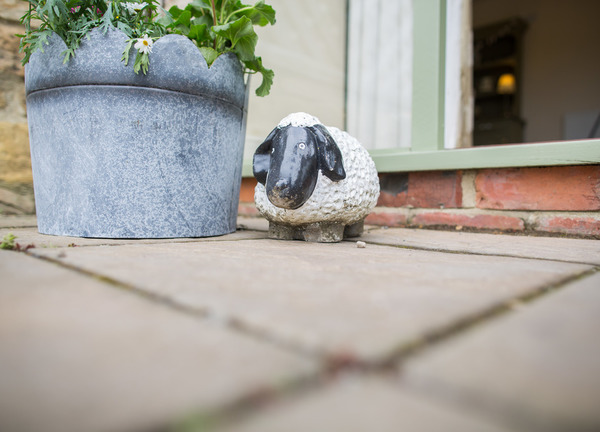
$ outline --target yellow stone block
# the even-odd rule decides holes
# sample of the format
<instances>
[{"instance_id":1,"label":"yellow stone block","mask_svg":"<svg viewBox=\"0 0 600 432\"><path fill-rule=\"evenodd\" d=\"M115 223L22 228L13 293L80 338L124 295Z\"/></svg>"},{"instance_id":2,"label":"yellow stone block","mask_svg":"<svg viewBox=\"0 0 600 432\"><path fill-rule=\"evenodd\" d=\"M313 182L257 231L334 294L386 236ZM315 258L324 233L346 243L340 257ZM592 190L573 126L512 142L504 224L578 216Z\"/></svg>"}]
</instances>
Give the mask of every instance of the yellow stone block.
<instances>
[{"instance_id":1,"label":"yellow stone block","mask_svg":"<svg viewBox=\"0 0 600 432\"><path fill-rule=\"evenodd\" d=\"M31 185L33 183L28 135L28 128L26 123L20 123L0 122L0 181L7 183L15 183Z\"/></svg>"}]
</instances>

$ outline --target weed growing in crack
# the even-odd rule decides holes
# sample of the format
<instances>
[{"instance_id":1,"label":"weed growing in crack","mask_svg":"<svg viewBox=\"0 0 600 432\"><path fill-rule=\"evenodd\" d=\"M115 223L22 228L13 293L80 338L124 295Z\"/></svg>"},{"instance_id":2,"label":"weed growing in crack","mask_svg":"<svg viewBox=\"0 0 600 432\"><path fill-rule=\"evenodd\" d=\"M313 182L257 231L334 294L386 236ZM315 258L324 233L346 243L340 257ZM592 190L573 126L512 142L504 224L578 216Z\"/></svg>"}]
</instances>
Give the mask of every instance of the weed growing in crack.
<instances>
[{"instance_id":1,"label":"weed growing in crack","mask_svg":"<svg viewBox=\"0 0 600 432\"><path fill-rule=\"evenodd\" d=\"M0 245L0 249L5 250L12 250L22 252L28 251L27 250L35 247L35 245L31 244L23 246L15 242L16 237L13 233L9 233L4 236Z\"/></svg>"}]
</instances>

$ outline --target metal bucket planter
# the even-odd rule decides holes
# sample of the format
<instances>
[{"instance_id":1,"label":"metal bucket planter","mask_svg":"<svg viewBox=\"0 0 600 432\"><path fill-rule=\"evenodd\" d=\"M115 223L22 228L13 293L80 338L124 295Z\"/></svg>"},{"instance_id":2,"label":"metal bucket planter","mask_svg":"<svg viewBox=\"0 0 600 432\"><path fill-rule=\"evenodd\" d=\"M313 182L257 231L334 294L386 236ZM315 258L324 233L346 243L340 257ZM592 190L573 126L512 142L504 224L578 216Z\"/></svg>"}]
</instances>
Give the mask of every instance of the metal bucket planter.
<instances>
[{"instance_id":1,"label":"metal bucket planter","mask_svg":"<svg viewBox=\"0 0 600 432\"><path fill-rule=\"evenodd\" d=\"M95 30L81 44L74 58L64 65L62 53L66 48L62 40L55 34L44 51L33 55L25 71L28 119L38 228L41 233L84 237L135 238L204 237L235 232L240 187L246 115L247 94L241 65L234 55L221 55L209 69L195 45L185 37L174 35L165 36L154 43L148 75L134 74L131 63L128 67L120 61L127 37L119 31L102 32Z\"/></svg>"}]
</instances>

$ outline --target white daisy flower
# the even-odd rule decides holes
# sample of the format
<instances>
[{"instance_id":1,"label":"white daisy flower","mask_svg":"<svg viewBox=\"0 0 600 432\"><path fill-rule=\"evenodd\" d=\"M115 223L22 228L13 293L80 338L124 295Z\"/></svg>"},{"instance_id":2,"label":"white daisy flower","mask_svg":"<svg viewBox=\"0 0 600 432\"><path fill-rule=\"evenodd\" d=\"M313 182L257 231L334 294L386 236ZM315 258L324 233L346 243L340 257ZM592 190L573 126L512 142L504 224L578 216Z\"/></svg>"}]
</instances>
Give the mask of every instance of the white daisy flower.
<instances>
[{"instance_id":1,"label":"white daisy flower","mask_svg":"<svg viewBox=\"0 0 600 432\"><path fill-rule=\"evenodd\" d=\"M153 42L151 38L150 39L146 33L142 38L138 38L136 44L133 46L141 53L151 53L152 49Z\"/></svg>"},{"instance_id":2,"label":"white daisy flower","mask_svg":"<svg viewBox=\"0 0 600 432\"><path fill-rule=\"evenodd\" d=\"M122 6L124 6L130 14L134 14L135 12L134 8L133 8L136 4L137 3L132 3L128 2L126 3L122 3Z\"/></svg>"},{"instance_id":3,"label":"white daisy flower","mask_svg":"<svg viewBox=\"0 0 600 432\"><path fill-rule=\"evenodd\" d=\"M148 5L146 2L142 2L140 3L135 3L133 7L136 12L138 12L142 10L142 9Z\"/></svg>"},{"instance_id":4,"label":"white daisy flower","mask_svg":"<svg viewBox=\"0 0 600 432\"><path fill-rule=\"evenodd\" d=\"M130 14L133 14L139 12L145 7L148 5L146 2L139 3L131 2L126 2L128 3L123 3L123 6L127 9Z\"/></svg>"}]
</instances>

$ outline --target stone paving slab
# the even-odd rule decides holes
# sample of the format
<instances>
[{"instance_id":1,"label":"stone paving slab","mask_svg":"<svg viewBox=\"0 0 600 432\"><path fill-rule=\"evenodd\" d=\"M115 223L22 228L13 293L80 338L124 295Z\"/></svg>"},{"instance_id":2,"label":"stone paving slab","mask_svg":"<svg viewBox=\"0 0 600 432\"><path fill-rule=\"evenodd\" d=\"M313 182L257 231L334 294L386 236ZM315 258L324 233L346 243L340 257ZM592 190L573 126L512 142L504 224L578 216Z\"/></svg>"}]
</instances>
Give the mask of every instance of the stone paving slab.
<instances>
[{"instance_id":1,"label":"stone paving slab","mask_svg":"<svg viewBox=\"0 0 600 432\"><path fill-rule=\"evenodd\" d=\"M233 233L227 235L201 238L183 238L161 239L112 239L57 236L41 234L34 228L27 227L25 228L0 228L0 240L7 234L11 233L16 236L15 242L22 246L33 245L38 248L54 248L84 246L114 245L135 244L172 243L194 242L205 241L230 241L252 239L266 238L266 233L257 231L247 230L239 230Z\"/></svg>"},{"instance_id":2,"label":"stone paving slab","mask_svg":"<svg viewBox=\"0 0 600 432\"><path fill-rule=\"evenodd\" d=\"M540 237L459 232L413 229L392 228L388 229L371 229L360 238L364 241L372 243L439 251L448 251L479 254L508 256L585 263L600 265L600 240L595 240L549 237Z\"/></svg>"},{"instance_id":3,"label":"stone paving slab","mask_svg":"<svg viewBox=\"0 0 600 432\"><path fill-rule=\"evenodd\" d=\"M140 244L61 249L32 249L30 253L57 260L68 265L101 275L201 311L266 337L297 347L322 353L357 356L364 361L379 361L404 346L463 321L485 314L489 309L573 277L592 268L586 265L502 257L445 253L371 245L358 249L354 243L322 244L268 240L253 240L144 245Z\"/></svg>"},{"instance_id":4,"label":"stone paving slab","mask_svg":"<svg viewBox=\"0 0 600 432\"><path fill-rule=\"evenodd\" d=\"M360 432L374 431L381 432L415 431L426 432L454 431L459 432L499 432L512 430L494 425L467 412L443 406L433 401L402 390L392 382L379 378L367 378L345 377L341 380L318 391L313 391L275 403L253 416L236 425L221 429L218 432L323 432L327 431Z\"/></svg>"},{"instance_id":5,"label":"stone paving slab","mask_svg":"<svg viewBox=\"0 0 600 432\"><path fill-rule=\"evenodd\" d=\"M5 228L28 227L33 227L37 228L37 218L33 215L31 216L0 216L0 228Z\"/></svg>"},{"instance_id":6,"label":"stone paving slab","mask_svg":"<svg viewBox=\"0 0 600 432\"><path fill-rule=\"evenodd\" d=\"M0 431L35 431L60 432L146 430L173 419L190 409L206 409L230 403L240 397L312 374L317 365L311 360L223 328L219 323L202 320L56 265L15 252L0 251L0 425Z\"/></svg>"},{"instance_id":7,"label":"stone paving slab","mask_svg":"<svg viewBox=\"0 0 600 432\"><path fill-rule=\"evenodd\" d=\"M547 432L558 431L600 431L600 345L598 332L600 328L600 273L596 273L525 305L520 309L490 322L485 323L442 344L438 344L422 355L414 358L402 367L403 381L423 393L486 413L488 418L506 422L520 430Z\"/></svg>"},{"instance_id":8,"label":"stone paving slab","mask_svg":"<svg viewBox=\"0 0 600 432\"><path fill-rule=\"evenodd\" d=\"M238 217L237 223L239 228L241 227L247 229L259 231L268 231L269 227L269 222L265 219L261 217Z\"/></svg>"}]
</instances>

